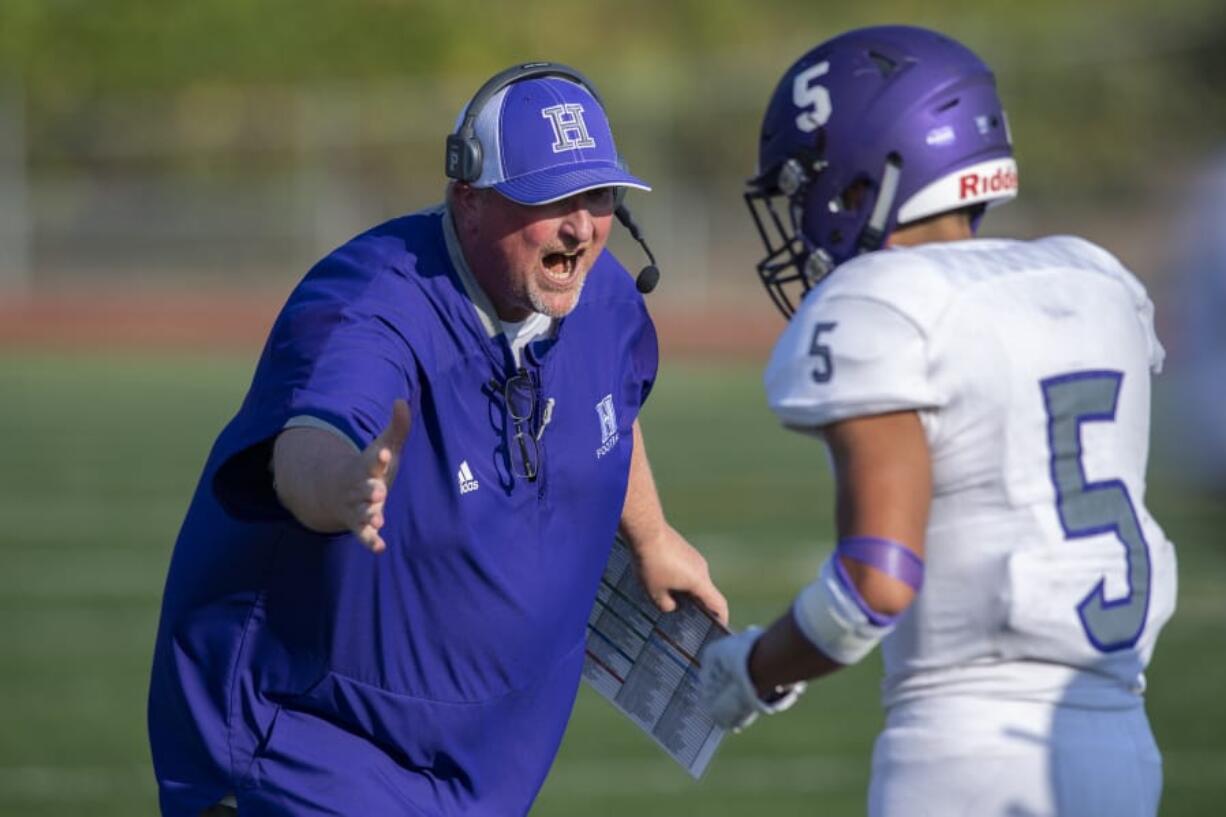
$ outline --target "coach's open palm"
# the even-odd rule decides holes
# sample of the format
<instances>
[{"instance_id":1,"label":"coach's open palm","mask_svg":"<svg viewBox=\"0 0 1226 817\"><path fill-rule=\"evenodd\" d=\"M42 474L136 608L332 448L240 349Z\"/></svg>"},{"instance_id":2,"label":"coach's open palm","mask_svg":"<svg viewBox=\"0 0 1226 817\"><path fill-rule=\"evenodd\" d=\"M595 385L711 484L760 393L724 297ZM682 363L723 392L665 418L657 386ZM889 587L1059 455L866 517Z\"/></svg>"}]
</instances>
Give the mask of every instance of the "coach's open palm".
<instances>
[{"instance_id":1,"label":"coach's open palm","mask_svg":"<svg viewBox=\"0 0 1226 817\"><path fill-rule=\"evenodd\" d=\"M406 401L399 399L394 402L391 420L385 429L362 452L359 462L360 472L354 481L355 485L351 499L346 503L349 513L349 527L361 542L373 552L380 553L387 547L379 532L385 523L384 506L391 486L396 476L400 462L401 452L411 426L411 414Z\"/></svg>"}]
</instances>

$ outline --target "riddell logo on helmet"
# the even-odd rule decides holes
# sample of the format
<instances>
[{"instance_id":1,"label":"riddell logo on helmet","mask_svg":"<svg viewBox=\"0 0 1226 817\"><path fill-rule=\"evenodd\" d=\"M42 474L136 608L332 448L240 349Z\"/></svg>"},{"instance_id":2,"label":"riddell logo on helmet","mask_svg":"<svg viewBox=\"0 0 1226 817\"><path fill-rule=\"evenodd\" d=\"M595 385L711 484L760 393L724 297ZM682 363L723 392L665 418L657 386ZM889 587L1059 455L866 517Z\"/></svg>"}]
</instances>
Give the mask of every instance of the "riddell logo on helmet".
<instances>
[{"instance_id":1,"label":"riddell logo on helmet","mask_svg":"<svg viewBox=\"0 0 1226 817\"><path fill-rule=\"evenodd\" d=\"M993 194L1018 190L1018 178L1016 170L1011 168L998 167L992 175L986 175L975 172L965 173L959 177L959 198L963 200Z\"/></svg>"},{"instance_id":2,"label":"riddell logo on helmet","mask_svg":"<svg viewBox=\"0 0 1226 817\"><path fill-rule=\"evenodd\" d=\"M929 183L902 203L897 213L897 222L901 224L963 207L969 203L1007 200L1016 197L1019 185L1017 166L1011 157L1000 157L957 169Z\"/></svg>"}]
</instances>

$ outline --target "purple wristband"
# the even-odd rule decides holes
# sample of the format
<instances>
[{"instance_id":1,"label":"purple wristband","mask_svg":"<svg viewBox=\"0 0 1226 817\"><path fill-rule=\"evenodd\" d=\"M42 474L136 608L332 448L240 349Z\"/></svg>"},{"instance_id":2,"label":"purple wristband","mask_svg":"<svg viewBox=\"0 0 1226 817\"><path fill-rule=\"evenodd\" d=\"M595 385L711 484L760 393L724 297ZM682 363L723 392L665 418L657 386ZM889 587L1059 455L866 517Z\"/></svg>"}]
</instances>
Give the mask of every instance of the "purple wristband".
<instances>
[{"instance_id":1,"label":"purple wristband","mask_svg":"<svg viewBox=\"0 0 1226 817\"><path fill-rule=\"evenodd\" d=\"M878 537L861 536L863 537L846 537L839 540L836 547L836 553L877 569L894 578L905 583L917 593L922 585L924 568L923 561L912 551L898 542Z\"/></svg>"}]
</instances>

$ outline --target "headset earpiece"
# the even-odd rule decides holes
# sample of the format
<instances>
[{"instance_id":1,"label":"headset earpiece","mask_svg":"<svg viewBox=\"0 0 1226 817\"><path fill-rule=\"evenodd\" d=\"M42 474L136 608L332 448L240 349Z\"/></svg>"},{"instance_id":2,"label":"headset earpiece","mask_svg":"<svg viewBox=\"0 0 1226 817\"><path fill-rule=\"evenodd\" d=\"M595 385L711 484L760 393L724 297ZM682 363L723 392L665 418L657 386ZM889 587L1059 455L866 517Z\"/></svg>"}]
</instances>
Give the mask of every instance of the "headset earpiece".
<instances>
[{"instance_id":1,"label":"headset earpiece","mask_svg":"<svg viewBox=\"0 0 1226 817\"><path fill-rule=\"evenodd\" d=\"M460 133L449 134L446 141L446 175L450 178L469 183L473 182L480 178L482 163L482 148L480 142L473 136Z\"/></svg>"}]
</instances>

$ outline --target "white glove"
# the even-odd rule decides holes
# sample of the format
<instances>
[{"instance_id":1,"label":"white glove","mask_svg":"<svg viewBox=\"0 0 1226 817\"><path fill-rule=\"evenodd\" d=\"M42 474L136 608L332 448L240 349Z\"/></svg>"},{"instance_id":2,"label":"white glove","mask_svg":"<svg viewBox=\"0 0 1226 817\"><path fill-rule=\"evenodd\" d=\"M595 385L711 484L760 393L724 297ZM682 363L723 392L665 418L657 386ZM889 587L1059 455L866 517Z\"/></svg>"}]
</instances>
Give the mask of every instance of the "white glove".
<instances>
[{"instance_id":1,"label":"white glove","mask_svg":"<svg viewBox=\"0 0 1226 817\"><path fill-rule=\"evenodd\" d=\"M762 632L759 627L751 626L745 630L709 644L701 653L700 696L703 704L719 727L738 732L752 724L759 714L774 714L790 708L798 699L806 685L801 682L780 689L768 702L759 698L748 671L748 659L754 644Z\"/></svg>"}]
</instances>

